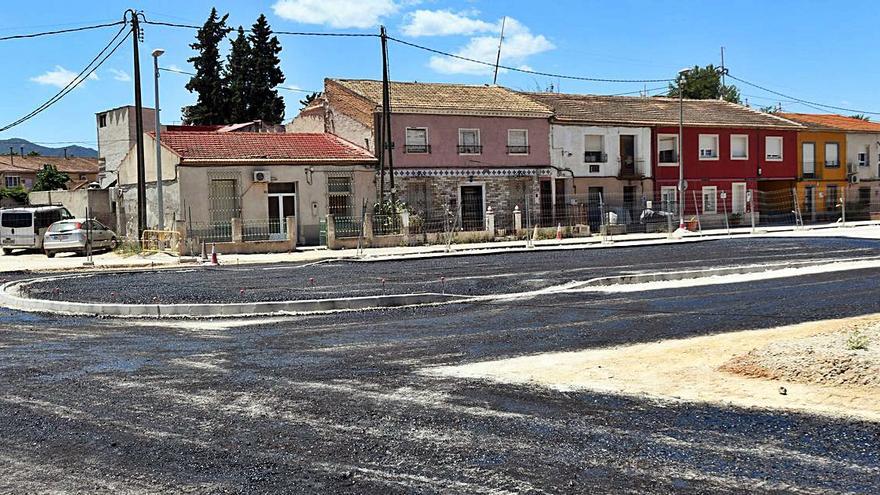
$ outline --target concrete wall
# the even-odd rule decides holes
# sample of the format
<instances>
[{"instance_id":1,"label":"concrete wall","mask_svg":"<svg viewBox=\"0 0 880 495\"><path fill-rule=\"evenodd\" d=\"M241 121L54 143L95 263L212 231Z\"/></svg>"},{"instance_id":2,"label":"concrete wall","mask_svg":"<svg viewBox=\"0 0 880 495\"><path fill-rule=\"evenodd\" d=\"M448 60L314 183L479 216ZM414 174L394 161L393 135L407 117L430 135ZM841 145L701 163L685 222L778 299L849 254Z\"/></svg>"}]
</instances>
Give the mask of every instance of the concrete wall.
<instances>
[{"instance_id":1,"label":"concrete wall","mask_svg":"<svg viewBox=\"0 0 880 495\"><path fill-rule=\"evenodd\" d=\"M846 153L845 158L847 163L853 164L858 176L862 180L873 180L880 179L880 134L872 133L847 133L846 138ZM868 151L868 166L864 167L858 167L858 153Z\"/></svg>"},{"instance_id":2,"label":"concrete wall","mask_svg":"<svg viewBox=\"0 0 880 495\"><path fill-rule=\"evenodd\" d=\"M87 206L91 211L91 215L110 228L115 229L115 217L112 211L108 190L97 190L81 189L73 191L60 190L56 191L41 191L29 193L29 200L31 204L54 205L61 205L68 209L75 217L85 217Z\"/></svg>"},{"instance_id":3,"label":"concrete wall","mask_svg":"<svg viewBox=\"0 0 880 495\"><path fill-rule=\"evenodd\" d=\"M619 139L621 135L635 135L636 159L636 172L647 177L651 177L651 129L646 127L629 128L625 127L610 127L552 124L551 129L551 147L550 164L557 167L571 169L576 177L616 177L620 171L620 160ZM599 165L600 171L596 173L589 173L589 164L584 161L585 143L585 137L587 135L600 135L604 136L605 152L607 156L607 162L593 164Z\"/></svg>"},{"instance_id":4,"label":"concrete wall","mask_svg":"<svg viewBox=\"0 0 880 495\"><path fill-rule=\"evenodd\" d=\"M96 122L99 158L104 160L103 186L115 179L115 173L122 161L136 142L135 110L133 106L125 106L96 114ZM155 110L151 108L143 108L144 133L155 131ZM100 123L102 115L106 116L106 126L101 128Z\"/></svg>"}]
</instances>

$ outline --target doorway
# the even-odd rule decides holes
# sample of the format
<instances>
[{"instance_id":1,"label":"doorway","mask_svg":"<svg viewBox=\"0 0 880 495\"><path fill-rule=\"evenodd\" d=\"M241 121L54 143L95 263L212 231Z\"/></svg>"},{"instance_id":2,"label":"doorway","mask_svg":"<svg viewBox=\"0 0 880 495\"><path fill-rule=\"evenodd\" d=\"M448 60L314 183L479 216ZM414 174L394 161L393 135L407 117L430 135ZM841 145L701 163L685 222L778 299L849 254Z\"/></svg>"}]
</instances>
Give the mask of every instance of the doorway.
<instances>
[{"instance_id":1,"label":"doorway","mask_svg":"<svg viewBox=\"0 0 880 495\"><path fill-rule=\"evenodd\" d=\"M540 180L540 195L539 199L540 203L540 222L541 226L546 227L553 225L553 186L550 180Z\"/></svg>"},{"instance_id":2,"label":"doorway","mask_svg":"<svg viewBox=\"0 0 880 495\"><path fill-rule=\"evenodd\" d=\"M812 221L814 212L815 186L805 186L804 211L802 212L802 216L809 216Z\"/></svg>"},{"instance_id":3,"label":"doorway","mask_svg":"<svg viewBox=\"0 0 880 495\"><path fill-rule=\"evenodd\" d=\"M636 175L635 144L635 135L620 135L619 140L621 175L631 177Z\"/></svg>"},{"instance_id":4,"label":"doorway","mask_svg":"<svg viewBox=\"0 0 880 495\"><path fill-rule=\"evenodd\" d=\"M476 231L484 229L484 212L483 189L483 185L463 185L460 189L460 195L461 199L460 203L461 213L462 229L468 231Z\"/></svg>"},{"instance_id":5,"label":"doorway","mask_svg":"<svg viewBox=\"0 0 880 495\"><path fill-rule=\"evenodd\" d=\"M287 238L287 226L286 217L292 216L297 219L296 182L288 182L286 183L269 183L268 189L269 240L283 240ZM293 223L298 226L298 220Z\"/></svg>"}]
</instances>

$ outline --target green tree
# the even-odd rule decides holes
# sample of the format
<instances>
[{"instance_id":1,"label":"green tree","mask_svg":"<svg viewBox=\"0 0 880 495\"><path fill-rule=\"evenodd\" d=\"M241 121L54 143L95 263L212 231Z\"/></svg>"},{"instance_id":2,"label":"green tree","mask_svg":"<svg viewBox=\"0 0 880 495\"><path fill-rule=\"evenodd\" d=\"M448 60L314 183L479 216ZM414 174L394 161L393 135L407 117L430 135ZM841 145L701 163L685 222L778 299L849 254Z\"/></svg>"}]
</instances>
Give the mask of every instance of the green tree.
<instances>
[{"instance_id":1,"label":"green tree","mask_svg":"<svg viewBox=\"0 0 880 495\"><path fill-rule=\"evenodd\" d=\"M285 82L285 77L280 68L280 60L278 56L282 49L279 41L273 34L265 16L261 14L253 26L248 37L251 47L250 65L252 70L250 97L251 114L254 119L259 119L268 124L279 124L283 120L285 109L283 97L279 96L276 87Z\"/></svg>"},{"instance_id":2,"label":"green tree","mask_svg":"<svg viewBox=\"0 0 880 495\"><path fill-rule=\"evenodd\" d=\"M863 114L857 114L849 116L852 118L861 120L866 121L870 121L870 117L867 116Z\"/></svg>"},{"instance_id":3,"label":"green tree","mask_svg":"<svg viewBox=\"0 0 880 495\"><path fill-rule=\"evenodd\" d=\"M66 184L70 179L68 175L62 172L59 172L54 165L46 164L36 175L36 177L32 191L49 191L61 189L67 189Z\"/></svg>"},{"instance_id":4,"label":"green tree","mask_svg":"<svg viewBox=\"0 0 880 495\"><path fill-rule=\"evenodd\" d=\"M695 66L689 72L678 75L674 83L669 84L668 97L678 97L680 84L685 98L698 99L721 99L734 103L741 103L740 91L733 85L723 85L720 70L711 64L704 67Z\"/></svg>"},{"instance_id":5,"label":"green tree","mask_svg":"<svg viewBox=\"0 0 880 495\"><path fill-rule=\"evenodd\" d=\"M223 69L220 57L219 44L231 30L226 24L228 13L221 18L217 12L216 8L212 8L209 17L196 36L196 41L189 46L199 54L187 60L192 63L196 73L186 85L186 90L199 94L196 104L183 108L183 119L185 123L205 125L226 123L229 114L223 77Z\"/></svg>"},{"instance_id":6,"label":"green tree","mask_svg":"<svg viewBox=\"0 0 880 495\"><path fill-rule=\"evenodd\" d=\"M33 150L27 153L28 158L29 157L38 157L42 155L38 152L34 150Z\"/></svg>"},{"instance_id":7,"label":"green tree","mask_svg":"<svg viewBox=\"0 0 880 495\"><path fill-rule=\"evenodd\" d=\"M323 93L321 92L312 92L299 101L302 107L306 107L310 105L321 97Z\"/></svg>"},{"instance_id":8,"label":"green tree","mask_svg":"<svg viewBox=\"0 0 880 495\"><path fill-rule=\"evenodd\" d=\"M224 75L229 107L229 122L243 122L254 120L251 109L250 98L253 75L251 63L252 52L250 43L242 27L238 27L238 36L232 41L231 50L228 56Z\"/></svg>"},{"instance_id":9,"label":"green tree","mask_svg":"<svg viewBox=\"0 0 880 495\"><path fill-rule=\"evenodd\" d=\"M28 200L28 192L21 186L10 188L4 188L0 189L0 198L6 198L11 199L17 203L22 204L26 204Z\"/></svg>"}]
</instances>

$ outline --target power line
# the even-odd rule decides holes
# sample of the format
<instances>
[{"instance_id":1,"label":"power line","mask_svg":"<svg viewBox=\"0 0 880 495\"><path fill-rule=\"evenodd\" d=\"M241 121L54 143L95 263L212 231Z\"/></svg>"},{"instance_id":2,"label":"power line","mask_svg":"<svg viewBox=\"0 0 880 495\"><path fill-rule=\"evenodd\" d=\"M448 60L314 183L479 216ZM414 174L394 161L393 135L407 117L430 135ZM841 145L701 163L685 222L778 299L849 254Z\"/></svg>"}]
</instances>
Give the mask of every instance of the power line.
<instances>
[{"instance_id":1,"label":"power line","mask_svg":"<svg viewBox=\"0 0 880 495\"><path fill-rule=\"evenodd\" d=\"M880 115L880 112L874 112L824 104L802 99L781 93L756 84L734 76L728 73L727 76L742 83L762 90L794 101L808 106L819 107L847 112L875 115Z\"/></svg>"},{"instance_id":2,"label":"power line","mask_svg":"<svg viewBox=\"0 0 880 495\"><path fill-rule=\"evenodd\" d=\"M305 89L297 88L285 86L276 86L276 88L285 90L289 91L298 92L309 94L314 93L320 91L316 91ZM174 73L185 75L193 76L197 75L195 73L181 70L179 69L160 67L159 70Z\"/></svg>"},{"instance_id":3,"label":"power line","mask_svg":"<svg viewBox=\"0 0 880 495\"><path fill-rule=\"evenodd\" d=\"M523 73L553 78L595 82L620 83L652 83L671 82L674 80L669 78L661 79L620 79L600 78L559 74L531 70L499 65L498 67L502 69ZM398 39L388 36L387 39L395 42L425 51L469 62L487 66L494 68L496 64L449 53Z\"/></svg>"},{"instance_id":4,"label":"power line","mask_svg":"<svg viewBox=\"0 0 880 495\"><path fill-rule=\"evenodd\" d=\"M1 128L0 132L10 129L32 118L48 108L60 100L81 84L111 56L128 37L131 33L130 29L126 32L126 26L124 22L122 27L110 41L89 63L80 73L55 95L31 112L17 120ZM110 48L117 40L124 31L126 33L111 50ZM109 53L106 52L110 49Z\"/></svg>"},{"instance_id":5,"label":"power line","mask_svg":"<svg viewBox=\"0 0 880 495\"><path fill-rule=\"evenodd\" d=\"M168 22L158 21L143 20L142 23L146 24L162 26L171 27L185 28L190 29L197 29L195 30L201 29L201 26Z\"/></svg>"},{"instance_id":6,"label":"power line","mask_svg":"<svg viewBox=\"0 0 880 495\"><path fill-rule=\"evenodd\" d=\"M90 30L125 24L125 20L109 23L99 24L66 29L42 32L36 33L16 35L0 37L0 41L32 38L44 36L61 34L75 32Z\"/></svg>"}]
</instances>

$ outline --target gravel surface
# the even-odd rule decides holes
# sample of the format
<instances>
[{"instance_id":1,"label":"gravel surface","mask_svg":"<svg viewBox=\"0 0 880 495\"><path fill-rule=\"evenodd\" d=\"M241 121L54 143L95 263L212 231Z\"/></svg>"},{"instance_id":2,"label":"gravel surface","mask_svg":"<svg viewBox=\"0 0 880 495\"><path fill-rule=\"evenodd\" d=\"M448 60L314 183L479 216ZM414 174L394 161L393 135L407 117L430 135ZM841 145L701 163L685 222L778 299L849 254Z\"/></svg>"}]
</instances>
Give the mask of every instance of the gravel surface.
<instances>
[{"instance_id":1,"label":"gravel surface","mask_svg":"<svg viewBox=\"0 0 880 495\"><path fill-rule=\"evenodd\" d=\"M880 424L798 414L687 403L669 403L583 392L560 393L526 386L505 386L479 381L424 376L418 372L433 365L452 365L542 352L591 348L880 312L880 270L863 270L733 285L614 295L570 294L515 302L401 309L256 321L154 322L52 317L9 312L0 315L0 493L67 492L96 493L486 493L879 493L880 485Z\"/></svg>"},{"instance_id":2,"label":"gravel surface","mask_svg":"<svg viewBox=\"0 0 880 495\"><path fill-rule=\"evenodd\" d=\"M877 241L833 238L796 238L792 239L722 239L696 243L601 249L548 251L373 262L339 261L304 265L230 266L101 274L55 282L37 283L29 287L30 297L85 302L111 302L135 304L170 303L216 303L293 300L427 292L442 292L467 295L528 291L571 281L634 272L693 269L756 263L831 259L843 257L880 256L880 245Z\"/></svg>"},{"instance_id":3,"label":"gravel surface","mask_svg":"<svg viewBox=\"0 0 880 495\"><path fill-rule=\"evenodd\" d=\"M878 400L880 400L880 321L858 324L844 330L826 333L793 341L779 342L755 349L744 355L735 357L722 366L721 370L746 376L784 380L796 382L832 385L851 385L877 388Z\"/></svg>"}]
</instances>

